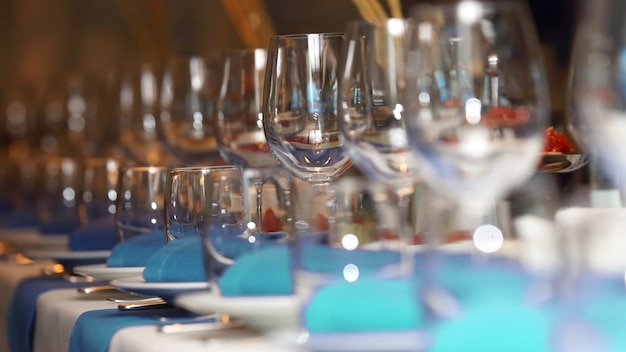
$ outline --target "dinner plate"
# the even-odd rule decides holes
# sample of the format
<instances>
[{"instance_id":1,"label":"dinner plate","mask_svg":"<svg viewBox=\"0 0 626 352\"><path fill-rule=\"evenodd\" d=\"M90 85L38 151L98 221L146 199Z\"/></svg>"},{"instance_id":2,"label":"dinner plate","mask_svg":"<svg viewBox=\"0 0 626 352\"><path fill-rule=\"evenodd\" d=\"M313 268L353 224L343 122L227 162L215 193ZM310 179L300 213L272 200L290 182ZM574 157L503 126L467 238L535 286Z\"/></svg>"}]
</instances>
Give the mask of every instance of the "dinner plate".
<instances>
[{"instance_id":1,"label":"dinner plate","mask_svg":"<svg viewBox=\"0 0 626 352\"><path fill-rule=\"evenodd\" d=\"M183 294L175 298L174 305L197 314L202 315L209 314L218 311L243 320L252 328L263 331L271 331L283 329L292 329L297 327L299 317L298 304L299 300L297 296L248 296L226 297L220 295L209 291Z\"/></svg>"},{"instance_id":2,"label":"dinner plate","mask_svg":"<svg viewBox=\"0 0 626 352\"><path fill-rule=\"evenodd\" d=\"M57 234L41 235L37 229L25 228L21 229L12 229L8 230L6 229L0 232L0 240L5 241L19 250L34 249L46 249L63 250L67 249L68 241L68 236L65 234Z\"/></svg>"},{"instance_id":3,"label":"dinner plate","mask_svg":"<svg viewBox=\"0 0 626 352\"><path fill-rule=\"evenodd\" d=\"M110 250L92 251L73 251L66 249L62 250L42 249L28 249L23 251L23 254L27 257L33 260L54 260L67 267L72 268L81 265L87 265L99 263L104 263L109 256L111 252Z\"/></svg>"},{"instance_id":4,"label":"dinner plate","mask_svg":"<svg viewBox=\"0 0 626 352\"><path fill-rule=\"evenodd\" d=\"M99 264L85 265L75 267L73 271L77 274L91 277L97 280L108 281L123 278L141 276L145 267L109 267L104 263Z\"/></svg>"},{"instance_id":5,"label":"dinner plate","mask_svg":"<svg viewBox=\"0 0 626 352\"><path fill-rule=\"evenodd\" d=\"M209 287L209 282L146 282L144 278L140 276L133 276L135 277L130 277L115 279L110 282L111 285L121 290L143 295L158 296L168 301L173 301L174 298L185 293L201 291L208 291Z\"/></svg>"}]
</instances>

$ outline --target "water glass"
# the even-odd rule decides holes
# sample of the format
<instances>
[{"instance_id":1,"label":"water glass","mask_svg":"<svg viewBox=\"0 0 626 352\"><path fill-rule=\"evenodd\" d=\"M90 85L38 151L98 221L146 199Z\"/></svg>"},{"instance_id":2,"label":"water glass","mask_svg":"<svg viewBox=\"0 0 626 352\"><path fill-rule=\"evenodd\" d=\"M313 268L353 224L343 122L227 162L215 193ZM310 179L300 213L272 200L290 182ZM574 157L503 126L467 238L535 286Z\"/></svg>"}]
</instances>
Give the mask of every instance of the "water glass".
<instances>
[{"instance_id":1,"label":"water glass","mask_svg":"<svg viewBox=\"0 0 626 352\"><path fill-rule=\"evenodd\" d=\"M124 241L133 236L149 232L153 230L164 230L164 210L165 188L169 171L167 167L150 166L144 167L122 167L119 177L115 218L115 223L119 241Z\"/></svg>"},{"instance_id":2,"label":"water glass","mask_svg":"<svg viewBox=\"0 0 626 352\"><path fill-rule=\"evenodd\" d=\"M409 273L404 265L411 262L403 258L401 249L405 246L397 241L400 228L391 189L383 184L359 177L345 177L323 188L314 186L299 189L296 211L297 246L295 252L296 284L295 291L305 295L312 289L339 281L354 282L362 279L402 277Z\"/></svg>"}]
</instances>

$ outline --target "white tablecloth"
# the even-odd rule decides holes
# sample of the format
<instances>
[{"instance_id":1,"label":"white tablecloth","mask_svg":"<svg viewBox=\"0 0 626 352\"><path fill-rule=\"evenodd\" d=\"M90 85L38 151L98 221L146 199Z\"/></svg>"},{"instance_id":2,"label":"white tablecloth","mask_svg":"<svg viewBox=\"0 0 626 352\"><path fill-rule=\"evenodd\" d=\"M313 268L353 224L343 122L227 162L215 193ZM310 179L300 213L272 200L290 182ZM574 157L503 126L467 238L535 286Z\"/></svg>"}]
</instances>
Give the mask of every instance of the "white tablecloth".
<instances>
[{"instance_id":1,"label":"white tablecloth","mask_svg":"<svg viewBox=\"0 0 626 352\"><path fill-rule=\"evenodd\" d=\"M19 264L11 261L0 262L0 351L9 351L7 319L8 309L12 299L14 291L20 281L26 278L38 276L42 273L43 267L50 263Z\"/></svg>"},{"instance_id":2,"label":"white tablecloth","mask_svg":"<svg viewBox=\"0 0 626 352\"><path fill-rule=\"evenodd\" d=\"M221 332L177 333L163 334L154 324L127 328L118 331L113 337L109 347L109 352L170 352L174 351L199 352L213 351L228 352L240 351L269 352L288 352L287 350L275 345L267 338L249 332L245 333ZM93 297L82 295L74 289L57 289L46 292L39 297L37 308L37 318L35 330L34 347L34 352L67 352L69 344L69 339L76 320L82 313L90 310L111 309L116 308L118 304L105 300L106 294Z\"/></svg>"}]
</instances>

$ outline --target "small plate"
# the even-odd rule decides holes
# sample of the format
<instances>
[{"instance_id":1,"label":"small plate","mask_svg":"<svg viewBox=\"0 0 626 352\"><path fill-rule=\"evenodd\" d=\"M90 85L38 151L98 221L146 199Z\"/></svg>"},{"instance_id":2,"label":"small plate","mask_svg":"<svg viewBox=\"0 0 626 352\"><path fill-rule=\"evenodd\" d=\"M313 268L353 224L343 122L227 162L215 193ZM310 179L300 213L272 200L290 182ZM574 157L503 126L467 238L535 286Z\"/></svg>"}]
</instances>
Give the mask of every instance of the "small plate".
<instances>
[{"instance_id":1,"label":"small plate","mask_svg":"<svg viewBox=\"0 0 626 352\"><path fill-rule=\"evenodd\" d=\"M208 291L206 292L197 292L180 295L173 301L174 305L197 314L204 315L216 312L224 313L243 320L251 327L261 331L273 331L283 329L292 329L298 326L299 312L299 300L297 296L249 296L225 297Z\"/></svg>"},{"instance_id":2,"label":"small plate","mask_svg":"<svg viewBox=\"0 0 626 352\"><path fill-rule=\"evenodd\" d=\"M109 267L104 263L102 264L84 265L75 267L73 271L77 274L91 277L97 280L108 281L129 277L137 277L142 275L144 267Z\"/></svg>"},{"instance_id":3,"label":"small plate","mask_svg":"<svg viewBox=\"0 0 626 352\"><path fill-rule=\"evenodd\" d=\"M541 172L556 173L565 173L574 171L579 169L587 164L589 159L588 154L578 154L556 153L544 153L542 156L542 160L539 168Z\"/></svg>"},{"instance_id":4,"label":"small plate","mask_svg":"<svg viewBox=\"0 0 626 352\"><path fill-rule=\"evenodd\" d=\"M111 252L110 250L94 251L71 251L67 249L63 250L39 249L27 249L22 253L27 257L33 260L54 260L69 268L73 268L80 265L87 265L100 263L104 263L109 256Z\"/></svg>"},{"instance_id":5,"label":"small plate","mask_svg":"<svg viewBox=\"0 0 626 352\"><path fill-rule=\"evenodd\" d=\"M158 296L167 301L171 301L176 297L182 294L191 292L204 291L208 292L209 286L209 282L146 282L144 278L140 276L133 276L135 277L130 277L115 279L110 282L111 285L121 290L138 294L152 296Z\"/></svg>"}]
</instances>

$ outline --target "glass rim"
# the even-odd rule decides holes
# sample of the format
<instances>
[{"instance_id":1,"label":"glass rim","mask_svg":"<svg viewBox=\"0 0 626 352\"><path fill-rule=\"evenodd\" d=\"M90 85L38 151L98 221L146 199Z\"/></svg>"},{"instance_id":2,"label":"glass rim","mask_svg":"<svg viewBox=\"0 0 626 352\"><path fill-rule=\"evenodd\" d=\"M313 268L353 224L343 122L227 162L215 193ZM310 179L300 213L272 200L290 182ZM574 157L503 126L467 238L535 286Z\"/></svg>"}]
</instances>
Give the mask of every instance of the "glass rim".
<instances>
[{"instance_id":1,"label":"glass rim","mask_svg":"<svg viewBox=\"0 0 626 352\"><path fill-rule=\"evenodd\" d=\"M171 173L184 172L188 172L209 171L218 171L239 170L243 170L242 166L238 165L215 165L213 166L192 166L178 167L170 169Z\"/></svg>"},{"instance_id":2,"label":"glass rim","mask_svg":"<svg viewBox=\"0 0 626 352\"><path fill-rule=\"evenodd\" d=\"M131 172L129 171L136 172L152 172L169 171L171 168L164 166L122 166L121 168L124 173Z\"/></svg>"},{"instance_id":3,"label":"glass rim","mask_svg":"<svg viewBox=\"0 0 626 352\"><path fill-rule=\"evenodd\" d=\"M312 33L302 33L288 34L284 34L272 36L271 40L286 39L302 39L312 37L330 38L345 37L345 32L314 32Z\"/></svg>"},{"instance_id":4,"label":"glass rim","mask_svg":"<svg viewBox=\"0 0 626 352\"><path fill-rule=\"evenodd\" d=\"M526 2L519 0L510 0L506 1L488 0L483 1L473 0L462 0L464 1L442 3L432 2L417 3L411 6L409 13L410 14L409 18L415 19L420 17L420 11L436 9L441 9L443 14L458 16L457 10L462 6L472 5L479 6L481 11L482 11L486 14L492 14L497 9L503 9L508 11L517 10L527 11L528 9Z\"/></svg>"}]
</instances>

